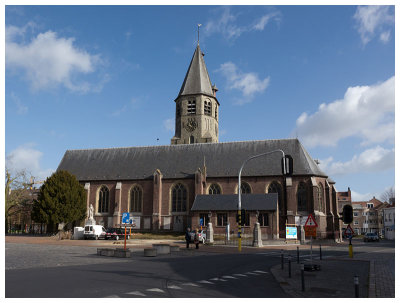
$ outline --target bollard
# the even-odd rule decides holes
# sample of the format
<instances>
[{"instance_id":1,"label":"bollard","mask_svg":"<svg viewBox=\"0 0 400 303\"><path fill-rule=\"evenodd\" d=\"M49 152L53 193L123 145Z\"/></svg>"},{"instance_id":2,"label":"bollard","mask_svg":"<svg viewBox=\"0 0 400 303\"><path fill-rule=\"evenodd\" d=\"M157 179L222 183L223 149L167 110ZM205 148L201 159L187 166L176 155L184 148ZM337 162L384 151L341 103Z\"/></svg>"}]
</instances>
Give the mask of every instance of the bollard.
<instances>
[{"instance_id":1,"label":"bollard","mask_svg":"<svg viewBox=\"0 0 400 303\"><path fill-rule=\"evenodd\" d=\"M355 298L359 298L359 278L356 274L354 277L355 293Z\"/></svg>"},{"instance_id":2,"label":"bollard","mask_svg":"<svg viewBox=\"0 0 400 303\"><path fill-rule=\"evenodd\" d=\"M281 268L283 271L284 267L284 259L283 250L281 250Z\"/></svg>"},{"instance_id":3,"label":"bollard","mask_svg":"<svg viewBox=\"0 0 400 303\"><path fill-rule=\"evenodd\" d=\"M289 255L288 258L288 266L289 274L289 278L291 278L291 255Z\"/></svg>"},{"instance_id":4,"label":"bollard","mask_svg":"<svg viewBox=\"0 0 400 303\"><path fill-rule=\"evenodd\" d=\"M297 245L297 264L299 264L299 248Z\"/></svg>"},{"instance_id":5,"label":"bollard","mask_svg":"<svg viewBox=\"0 0 400 303\"><path fill-rule=\"evenodd\" d=\"M304 264L301 264L301 278L302 290L304 293L305 289L304 274Z\"/></svg>"},{"instance_id":6,"label":"bollard","mask_svg":"<svg viewBox=\"0 0 400 303\"><path fill-rule=\"evenodd\" d=\"M320 246L320 260L322 260L322 254L321 243Z\"/></svg>"}]
</instances>

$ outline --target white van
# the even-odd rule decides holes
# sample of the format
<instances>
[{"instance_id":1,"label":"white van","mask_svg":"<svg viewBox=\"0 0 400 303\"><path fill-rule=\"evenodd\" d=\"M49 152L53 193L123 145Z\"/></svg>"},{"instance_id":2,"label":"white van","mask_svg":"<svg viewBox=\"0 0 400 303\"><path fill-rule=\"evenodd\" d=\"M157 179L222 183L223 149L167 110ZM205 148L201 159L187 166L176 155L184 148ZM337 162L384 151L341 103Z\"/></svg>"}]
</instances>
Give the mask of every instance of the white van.
<instances>
[{"instance_id":1,"label":"white van","mask_svg":"<svg viewBox=\"0 0 400 303\"><path fill-rule=\"evenodd\" d=\"M103 238L105 239L106 232L105 228L101 225L86 225L84 229L84 240L92 238L98 240L99 238Z\"/></svg>"}]
</instances>

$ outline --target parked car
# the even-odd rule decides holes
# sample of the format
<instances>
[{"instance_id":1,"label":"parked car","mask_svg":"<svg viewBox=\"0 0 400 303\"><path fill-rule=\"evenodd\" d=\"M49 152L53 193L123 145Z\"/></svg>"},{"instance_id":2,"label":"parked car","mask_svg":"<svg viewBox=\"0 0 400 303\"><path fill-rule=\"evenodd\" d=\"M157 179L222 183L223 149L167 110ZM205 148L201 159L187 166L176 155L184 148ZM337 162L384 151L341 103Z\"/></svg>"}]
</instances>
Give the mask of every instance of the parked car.
<instances>
[{"instance_id":1,"label":"parked car","mask_svg":"<svg viewBox=\"0 0 400 303\"><path fill-rule=\"evenodd\" d=\"M369 241L367 242L372 241L379 241L379 238L377 234L373 233L366 233L364 236L363 241L365 242Z\"/></svg>"},{"instance_id":2,"label":"parked car","mask_svg":"<svg viewBox=\"0 0 400 303\"><path fill-rule=\"evenodd\" d=\"M205 244L206 239L206 235L205 231L201 230L202 231L198 231L199 238L199 242ZM192 243L194 242L195 232L194 230L189 233L191 238L190 242Z\"/></svg>"},{"instance_id":3,"label":"parked car","mask_svg":"<svg viewBox=\"0 0 400 303\"><path fill-rule=\"evenodd\" d=\"M89 239L91 238L97 240L100 238L104 238L105 239L106 232L105 228L101 225L86 225L84 228L84 239Z\"/></svg>"},{"instance_id":4,"label":"parked car","mask_svg":"<svg viewBox=\"0 0 400 303\"><path fill-rule=\"evenodd\" d=\"M105 239L113 239L115 240L124 239L125 235L125 228L108 228L106 232ZM127 230L126 239L128 240L130 239L129 230Z\"/></svg>"}]
</instances>

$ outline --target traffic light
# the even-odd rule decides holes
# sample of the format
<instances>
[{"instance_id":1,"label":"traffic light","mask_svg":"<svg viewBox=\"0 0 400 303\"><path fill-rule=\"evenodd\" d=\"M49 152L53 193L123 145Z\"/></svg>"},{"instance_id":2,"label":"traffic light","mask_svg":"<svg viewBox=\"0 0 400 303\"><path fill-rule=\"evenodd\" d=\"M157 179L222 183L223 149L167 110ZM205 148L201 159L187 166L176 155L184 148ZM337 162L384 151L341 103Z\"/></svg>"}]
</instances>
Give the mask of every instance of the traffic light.
<instances>
[{"instance_id":1,"label":"traffic light","mask_svg":"<svg viewBox=\"0 0 400 303\"><path fill-rule=\"evenodd\" d=\"M351 224L353 221L353 209L351 205L347 204L345 206L344 204L342 215L343 213L343 215L342 219L345 224Z\"/></svg>"},{"instance_id":2,"label":"traffic light","mask_svg":"<svg viewBox=\"0 0 400 303\"><path fill-rule=\"evenodd\" d=\"M282 174L285 176L292 176L293 174L293 158L289 155L284 155L286 156L282 158L281 167L282 165Z\"/></svg>"}]
</instances>

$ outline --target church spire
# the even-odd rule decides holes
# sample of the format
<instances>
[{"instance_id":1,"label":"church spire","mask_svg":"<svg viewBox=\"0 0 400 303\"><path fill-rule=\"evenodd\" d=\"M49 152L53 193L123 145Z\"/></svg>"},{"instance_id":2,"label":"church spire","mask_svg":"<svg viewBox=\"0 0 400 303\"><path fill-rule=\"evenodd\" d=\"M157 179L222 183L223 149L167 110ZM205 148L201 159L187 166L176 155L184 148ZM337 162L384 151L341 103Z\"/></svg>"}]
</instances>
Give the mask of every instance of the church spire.
<instances>
[{"instance_id":1,"label":"church spire","mask_svg":"<svg viewBox=\"0 0 400 303\"><path fill-rule=\"evenodd\" d=\"M212 86L203 56L204 56L200 48L200 45L198 44L193 55L191 62L188 69L184 80L177 98L178 98L184 95L202 94L212 96L214 96Z\"/></svg>"}]
</instances>

